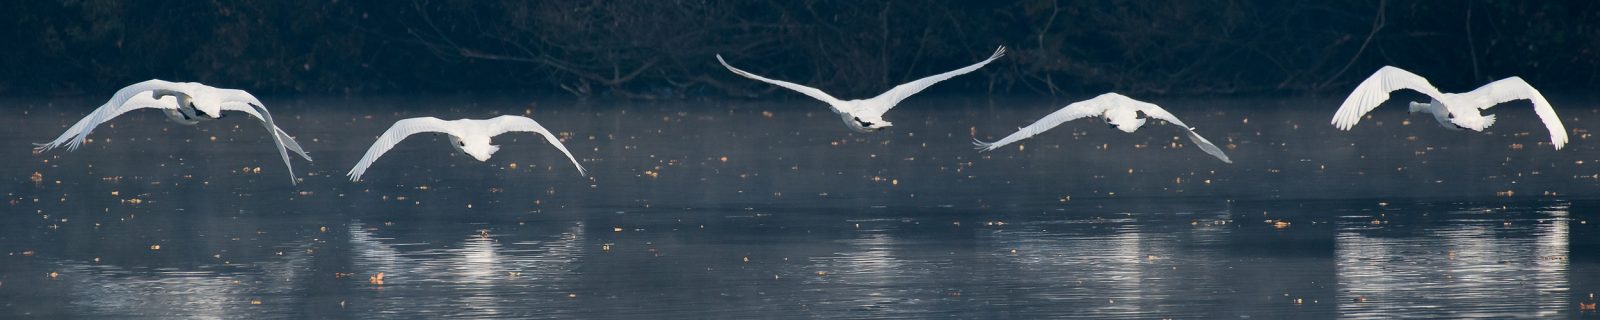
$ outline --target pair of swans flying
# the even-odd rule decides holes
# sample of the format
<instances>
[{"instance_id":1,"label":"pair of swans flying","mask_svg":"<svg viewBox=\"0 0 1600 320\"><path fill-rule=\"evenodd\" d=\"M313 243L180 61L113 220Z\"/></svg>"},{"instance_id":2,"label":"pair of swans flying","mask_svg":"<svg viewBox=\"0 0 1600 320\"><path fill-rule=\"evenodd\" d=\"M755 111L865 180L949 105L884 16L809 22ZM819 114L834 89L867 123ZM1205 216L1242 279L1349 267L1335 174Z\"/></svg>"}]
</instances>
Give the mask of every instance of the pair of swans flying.
<instances>
[{"instance_id":1,"label":"pair of swans flying","mask_svg":"<svg viewBox=\"0 0 1600 320\"><path fill-rule=\"evenodd\" d=\"M292 137L276 125L270 113L256 97L242 90L216 88L198 83L178 83L160 80L149 80L125 87L113 95L112 99L74 124L52 142L36 144L36 152L43 152L63 147L69 151L75 150L85 142L88 135L98 126L128 112L143 109L157 109L167 115L171 121L183 125L196 125L204 121L222 119L226 111L243 112L258 119L269 132L284 162L292 184L297 183L288 152L293 152L308 161L313 160ZM448 134L452 145L459 151L481 161L487 161L500 147L489 144L491 137L508 132L534 132L542 135L573 162L582 175L587 173L553 134L533 120L525 117L508 115L485 120L473 120L469 119L446 121L431 117L413 118L398 121L378 139L349 174L352 181L358 180L377 158L410 135L424 132Z\"/></svg>"},{"instance_id":2,"label":"pair of swans flying","mask_svg":"<svg viewBox=\"0 0 1600 320\"><path fill-rule=\"evenodd\" d=\"M1428 103L1409 102L1410 113L1429 113L1443 127L1453 130L1469 130L1481 132L1495 123L1495 115L1485 115L1480 112L1504 103L1521 100L1530 100L1535 112L1549 132L1552 146L1559 151L1569 140L1565 127L1551 105L1538 90L1519 77L1511 77L1492 82L1466 93L1442 93L1422 77L1400 68L1385 66L1357 86L1335 113L1330 123L1342 130L1350 130L1365 115L1389 99L1392 92L1403 90L1417 91L1432 98ZM1108 93L1095 98L1069 105L1018 131L996 142L975 142L981 150L991 150L1027 138L1071 120L1098 115L1108 124L1123 131L1131 133L1145 123L1146 119L1136 117L1134 113L1141 113L1184 128L1190 139L1204 151L1227 163L1232 163L1224 153L1169 113L1155 105L1135 100L1113 93Z\"/></svg>"},{"instance_id":3,"label":"pair of swans flying","mask_svg":"<svg viewBox=\"0 0 1600 320\"><path fill-rule=\"evenodd\" d=\"M198 83L181 83L158 80L149 80L125 87L116 92L110 100L73 125L56 139L48 143L36 144L36 152L43 152L64 146L69 151L75 150L85 142L87 136L98 126L120 115L139 109L158 109L168 116L170 121L183 125L196 125L201 122L223 118L226 111L244 112L259 120L270 134L288 170L291 183L296 182L288 152L292 151L307 161L313 161L299 144L289 135L276 125L270 113L256 97L243 90L217 88Z\"/></svg>"},{"instance_id":4,"label":"pair of swans flying","mask_svg":"<svg viewBox=\"0 0 1600 320\"><path fill-rule=\"evenodd\" d=\"M1147 118L1156 118L1184 128L1185 133L1204 151L1227 163L1232 162L1219 148L1194 132L1193 128L1186 126L1174 116L1158 106L1129 98L1115 93L1108 93L1098 97L1069 105L994 143L975 141L980 150L987 151L1028 138L1068 121L1097 115L1108 124L1124 132L1132 133L1146 123ZM892 123L883 119L884 114L905 99L939 82L974 71L1003 56L1006 50L1002 45L989 58L969 66L899 85L873 98L854 100L840 100L818 89L785 81L767 78L730 66L720 55L716 56L719 62L730 71L741 76L786 88L822 101L828 104L833 112L837 113L851 130L858 132L873 132L889 127Z\"/></svg>"},{"instance_id":5,"label":"pair of swans flying","mask_svg":"<svg viewBox=\"0 0 1600 320\"><path fill-rule=\"evenodd\" d=\"M1559 151L1568 141L1567 132L1554 109L1538 90L1519 77L1512 77L1495 81L1465 93L1442 93L1421 76L1396 67L1385 66L1362 82L1345 100L1330 122L1340 130L1349 130L1367 113L1389 99L1392 92L1403 90L1417 91L1431 97L1428 103L1411 102L1408 109L1412 113L1429 113L1443 127L1453 130L1469 130L1481 132L1495 123L1495 115L1483 115L1481 111L1510 101L1527 100L1532 102L1534 110L1550 134L1553 147ZM1146 119L1137 117L1134 113L1140 113L1184 128L1189 138L1205 152L1227 163L1232 163L1222 151L1169 113L1155 105L1131 99L1115 93L1108 93L1095 98L1071 104L994 143L975 141L980 150L991 150L1027 138L1071 120L1098 115L1110 126L1130 133L1146 123Z\"/></svg>"}]
</instances>

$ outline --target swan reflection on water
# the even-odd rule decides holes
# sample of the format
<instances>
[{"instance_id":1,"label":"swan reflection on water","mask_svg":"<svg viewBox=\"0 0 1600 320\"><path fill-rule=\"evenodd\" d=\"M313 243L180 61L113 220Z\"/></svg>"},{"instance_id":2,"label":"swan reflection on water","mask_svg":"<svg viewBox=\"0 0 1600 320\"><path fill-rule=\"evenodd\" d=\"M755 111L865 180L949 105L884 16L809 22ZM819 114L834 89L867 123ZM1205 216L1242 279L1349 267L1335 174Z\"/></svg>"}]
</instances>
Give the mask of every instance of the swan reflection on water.
<instances>
[{"instance_id":1,"label":"swan reflection on water","mask_svg":"<svg viewBox=\"0 0 1600 320\"><path fill-rule=\"evenodd\" d=\"M54 263L58 271L52 271L46 284L61 288L67 314L134 317L231 318L245 315L266 316L271 312L250 306L266 303L278 305L294 305L304 303L306 298L293 293L322 279L311 273L314 257L307 253L308 244L302 244L295 250L285 250L283 257L242 265L205 265L197 267L129 267L95 261L58 261Z\"/></svg>"},{"instance_id":2,"label":"swan reflection on water","mask_svg":"<svg viewBox=\"0 0 1600 320\"><path fill-rule=\"evenodd\" d=\"M419 315L444 307L455 310L450 314L477 317L502 317L524 315L571 292L572 283L579 280L573 264L580 256L579 244L584 238L583 224L575 224L550 239L501 243L501 239L517 237L498 236L483 230L462 236L459 248L450 243L441 246L430 243L407 242L403 239L381 237L363 222L357 221L350 224L348 241L354 254L354 275L365 277L381 272L385 275L382 282L373 287L376 295L368 308L396 312L415 312ZM386 294L415 299L385 299Z\"/></svg>"},{"instance_id":3,"label":"swan reflection on water","mask_svg":"<svg viewBox=\"0 0 1600 320\"><path fill-rule=\"evenodd\" d=\"M1572 316L1590 299L1593 222L1594 149L1576 141L1561 150L1504 148L1539 128L1533 114L1505 113L1495 129L1506 135L1455 135L1432 127L1370 121L1378 130L1339 131L1325 125L1326 111L1295 108L1338 101L1253 100L1183 101L1185 121L1201 124L1239 165L1223 165L1203 152L1181 151L1182 135L1128 135L1098 127L1059 131L980 155L965 146L976 128L997 128L1049 112L1052 103L955 98L901 111L895 129L865 136L815 122L829 115L801 102L666 102L620 111L541 102L537 114L575 133L558 132L584 165L598 168L590 179L545 179L572 171L564 155L521 148L528 153L486 165L427 144L395 151L386 181L350 184L342 166L310 166L299 185L284 184L253 126L165 131L160 114L125 116L103 134L188 139L187 145L100 140L85 145L98 155L135 160L112 162L73 156L0 153L0 176L15 177L0 218L0 318L35 316L268 317L465 317L702 318L710 312L734 317L1233 318L1244 316L1363 317ZM343 98L274 107L318 110L326 116L297 118L296 137L327 163L355 163L372 140L342 138L351 130L373 131L452 100L349 101ZM83 115L39 109L13 134L18 142L48 138ZM526 106L526 100L506 99L475 104ZM1385 119L1402 118L1404 110L1377 109ZM1233 111L1236 105L1264 106L1247 114ZM368 281L381 271L383 284Z\"/></svg>"},{"instance_id":4,"label":"swan reflection on water","mask_svg":"<svg viewBox=\"0 0 1600 320\"><path fill-rule=\"evenodd\" d=\"M1409 226L1384 225L1367 221L1350 221L1338 234L1336 252L1340 289L1341 313L1347 316L1381 318L1394 314L1419 311L1445 317L1483 317L1500 318L1532 315L1551 317L1574 304L1568 302L1569 204L1562 203L1545 207L1519 208L1533 213L1522 216L1509 216L1499 208L1476 207L1463 209L1414 210L1386 213L1391 216L1430 214L1440 216L1431 221L1415 221ZM1507 297L1532 297L1534 301L1512 302Z\"/></svg>"}]
</instances>

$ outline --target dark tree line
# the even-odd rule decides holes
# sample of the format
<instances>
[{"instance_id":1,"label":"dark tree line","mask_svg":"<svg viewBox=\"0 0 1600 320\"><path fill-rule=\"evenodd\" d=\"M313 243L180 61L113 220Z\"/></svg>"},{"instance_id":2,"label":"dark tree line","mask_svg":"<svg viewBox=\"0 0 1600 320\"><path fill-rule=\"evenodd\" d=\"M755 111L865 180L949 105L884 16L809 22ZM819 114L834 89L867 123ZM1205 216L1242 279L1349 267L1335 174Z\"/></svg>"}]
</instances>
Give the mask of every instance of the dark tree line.
<instances>
[{"instance_id":1,"label":"dark tree line","mask_svg":"<svg viewBox=\"0 0 1600 320\"><path fill-rule=\"evenodd\" d=\"M653 99L720 94L760 96L776 89L734 76L715 63L715 53L752 72L821 87L844 96L868 95L908 80L976 62L1001 44L1010 47L1008 58L935 90L974 92L1080 93L1113 90L1135 94L1209 94L1343 91L1384 64L1419 72L1446 88L1468 88L1495 78L1519 75L1544 88L1591 88L1600 81L1600 1L1358 1L1354 0L1206 1L930 1L648 0L472 1L468 0L390 1L267 0L207 1L43 0L12 2L0 11L8 44L0 68L0 92L59 94L100 92L140 80L158 78L278 92L372 92L406 90L526 90Z\"/></svg>"}]
</instances>

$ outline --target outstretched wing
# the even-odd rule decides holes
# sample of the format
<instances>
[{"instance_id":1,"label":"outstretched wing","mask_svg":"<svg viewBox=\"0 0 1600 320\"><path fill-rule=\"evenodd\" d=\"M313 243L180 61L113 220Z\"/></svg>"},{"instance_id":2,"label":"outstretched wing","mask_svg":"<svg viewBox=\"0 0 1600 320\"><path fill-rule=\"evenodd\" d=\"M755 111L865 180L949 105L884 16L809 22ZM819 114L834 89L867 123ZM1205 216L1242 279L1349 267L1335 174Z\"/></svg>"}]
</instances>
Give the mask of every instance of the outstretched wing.
<instances>
[{"instance_id":1,"label":"outstretched wing","mask_svg":"<svg viewBox=\"0 0 1600 320\"><path fill-rule=\"evenodd\" d=\"M261 101L246 91L234 89L224 89L207 87L208 91L202 94L213 95L216 100L224 104L231 103L237 103L252 104L258 106L264 105Z\"/></svg>"},{"instance_id":2,"label":"outstretched wing","mask_svg":"<svg viewBox=\"0 0 1600 320\"><path fill-rule=\"evenodd\" d=\"M1192 141L1205 152L1217 158L1225 163L1232 163L1231 159L1219 148L1208 140L1199 135L1191 128L1185 128L1185 132L1188 137Z\"/></svg>"},{"instance_id":3,"label":"outstretched wing","mask_svg":"<svg viewBox=\"0 0 1600 320\"><path fill-rule=\"evenodd\" d=\"M719 54L715 56L721 64L732 72L741 76L786 88L809 96L827 103L832 107L839 105L841 101L826 93L818 89L784 81L771 79L756 75L731 66Z\"/></svg>"},{"instance_id":4,"label":"outstretched wing","mask_svg":"<svg viewBox=\"0 0 1600 320\"><path fill-rule=\"evenodd\" d=\"M211 96L209 98L220 102L218 106L223 110L229 110L246 111L261 120L271 136L280 155L286 166L292 183L296 183L292 166L287 150L293 150L307 160L311 160L299 145L286 135L279 135L280 130L276 125L270 113L258 99L246 91L234 89L225 89L206 87L203 94Z\"/></svg>"},{"instance_id":5,"label":"outstretched wing","mask_svg":"<svg viewBox=\"0 0 1600 320\"><path fill-rule=\"evenodd\" d=\"M872 99L875 103L866 104L862 105L873 110L863 110L873 114L883 114L903 100L937 83L954 77L972 72L1003 56L1006 50L1004 46L1000 46L990 57L975 64L951 71L927 77L899 85Z\"/></svg>"},{"instance_id":6,"label":"outstretched wing","mask_svg":"<svg viewBox=\"0 0 1600 320\"><path fill-rule=\"evenodd\" d=\"M535 121L527 117L507 115L504 115L491 119L490 130L491 136L509 132L532 132L540 134L551 144L563 153L575 166L581 175L587 176L586 169L581 165L555 135Z\"/></svg>"},{"instance_id":7,"label":"outstretched wing","mask_svg":"<svg viewBox=\"0 0 1600 320\"><path fill-rule=\"evenodd\" d=\"M1472 101L1478 109L1487 109L1505 102L1527 99L1533 103L1535 112L1547 128L1551 136L1552 143L1557 150L1561 149L1568 141L1566 129L1553 108L1538 90L1519 77L1512 77L1489 83L1473 91L1457 95L1466 98L1461 100Z\"/></svg>"},{"instance_id":8,"label":"outstretched wing","mask_svg":"<svg viewBox=\"0 0 1600 320\"><path fill-rule=\"evenodd\" d=\"M387 131L377 138L376 142L372 145L362 158L347 174L352 181L359 181L361 177L374 161L410 135L425 132L434 132L458 135L455 128L449 122L433 117L420 117L400 120L391 126Z\"/></svg>"},{"instance_id":9,"label":"outstretched wing","mask_svg":"<svg viewBox=\"0 0 1600 320\"><path fill-rule=\"evenodd\" d=\"M276 127L274 122L272 122L270 114L264 107L250 104L230 103L226 103L222 105L222 109L226 111L237 111L244 112L262 121L264 125L269 125L281 141L283 147L297 154L307 161L315 161L303 149L294 138L280 127Z\"/></svg>"},{"instance_id":10,"label":"outstretched wing","mask_svg":"<svg viewBox=\"0 0 1600 320\"><path fill-rule=\"evenodd\" d=\"M221 107L225 110L233 110L246 112L263 121L265 125L273 127L269 130L276 134L279 145L293 151L308 161L313 161L298 143L289 135L276 125L270 113L258 99L246 91L231 89L219 89L211 93L218 95L222 102Z\"/></svg>"},{"instance_id":11,"label":"outstretched wing","mask_svg":"<svg viewBox=\"0 0 1600 320\"><path fill-rule=\"evenodd\" d=\"M1337 111L1331 121L1333 125L1342 130L1349 130L1366 114L1390 98L1390 93L1397 90L1408 89L1420 92L1437 100L1443 95L1424 78L1405 70L1391 66L1384 66L1364 81L1350 94Z\"/></svg>"},{"instance_id":12,"label":"outstretched wing","mask_svg":"<svg viewBox=\"0 0 1600 320\"><path fill-rule=\"evenodd\" d=\"M69 151L75 150L83 143L85 138L97 126L124 113L143 108L174 109L178 107L175 97L154 98L150 92L157 90L183 90L182 85L161 80L148 80L122 88L117 91L111 99L76 123L56 139L48 143L36 144L36 150L40 152L47 151L65 145Z\"/></svg>"},{"instance_id":13,"label":"outstretched wing","mask_svg":"<svg viewBox=\"0 0 1600 320\"><path fill-rule=\"evenodd\" d=\"M290 176L292 184L296 183L295 175L287 151L294 151L304 159L308 161L313 161L295 140L276 126L270 113L265 107L255 104L238 101L229 101L221 104L220 109L224 111L237 111L244 112L260 120L267 131L271 134L277 150L285 164Z\"/></svg>"},{"instance_id":14,"label":"outstretched wing","mask_svg":"<svg viewBox=\"0 0 1600 320\"><path fill-rule=\"evenodd\" d=\"M1169 112L1156 105L1133 100L1136 104L1139 111L1144 113L1150 118L1158 119L1183 128L1188 138L1198 146L1203 151L1217 158L1226 163L1232 163L1230 158L1219 148L1208 140L1195 133L1194 128L1189 127Z\"/></svg>"},{"instance_id":15,"label":"outstretched wing","mask_svg":"<svg viewBox=\"0 0 1600 320\"><path fill-rule=\"evenodd\" d=\"M1113 93L1109 93L1088 100L1072 103L1046 116L1010 135L996 142L983 142L975 139L974 143L980 151L990 151L1033 136L1053 128L1068 121L1102 114L1106 109L1126 104L1132 100Z\"/></svg>"}]
</instances>

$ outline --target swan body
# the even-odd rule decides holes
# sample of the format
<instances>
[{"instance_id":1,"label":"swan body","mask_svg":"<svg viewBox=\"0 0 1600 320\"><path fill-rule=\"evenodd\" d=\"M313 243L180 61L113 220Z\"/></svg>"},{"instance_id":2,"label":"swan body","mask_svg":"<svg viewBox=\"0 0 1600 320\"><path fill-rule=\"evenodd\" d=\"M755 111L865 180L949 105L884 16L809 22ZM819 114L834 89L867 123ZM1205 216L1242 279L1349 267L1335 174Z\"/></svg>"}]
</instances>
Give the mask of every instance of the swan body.
<instances>
[{"instance_id":1,"label":"swan body","mask_svg":"<svg viewBox=\"0 0 1600 320\"><path fill-rule=\"evenodd\" d=\"M270 113L257 98L243 90L218 88L194 82L181 83L158 80L147 80L120 89L108 101L73 125L57 138L47 143L36 143L36 152L43 152L64 146L69 151L77 150L97 126L128 112L141 109L158 109L168 116L170 120L181 125L196 125L201 122L223 118L225 110L243 112L259 119L270 134L288 170L291 183L296 181L288 152L292 151L307 161L313 161L299 144L289 135L276 125Z\"/></svg>"},{"instance_id":2,"label":"swan body","mask_svg":"<svg viewBox=\"0 0 1600 320\"><path fill-rule=\"evenodd\" d=\"M1460 93L1442 93L1424 78L1408 71L1386 65L1356 87L1336 112L1330 123L1342 130L1349 130L1359 122L1362 117L1390 98L1392 91L1410 90L1422 93L1432 98L1428 103L1413 102L1408 105L1410 113L1430 113L1443 127L1453 130L1469 130L1481 132L1495 123L1495 115L1485 115L1480 112L1506 102L1521 100L1531 101L1537 114L1549 132L1554 149L1560 150L1568 141L1566 130L1554 109L1538 90L1519 77L1512 77L1495 81L1468 92Z\"/></svg>"},{"instance_id":3,"label":"swan body","mask_svg":"<svg viewBox=\"0 0 1600 320\"><path fill-rule=\"evenodd\" d=\"M1111 128L1128 133L1133 133L1147 123L1148 119L1159 119L1182 128L1187 136L1203 151L1226 163L1232 163L1230 158L1214 144L1197 134L1192 127L1187 126L1173 115L1157 105L1137 100L1115 93L1107 93L1090 99L1070 104L995 142L985 142L974 139L974 143L980 151L990 151L1028 138L1073 120L1097 116Z\"/></svg>"},{"instance_id":4,"label":"swan body","mask_svg":"<svg viewBox=\"0 0 1600 320\"><path fill-rule=\"evenodd\" d=\"M586 171L554 134L532 119L520 116L504 115L490 119L463 119L446 121L433 117L422 117L399 120L377 139L361 159L347 174L352 181L358 181L376 160L405 138L418 133L439 133L448 135L451 147L480 161L488 161L501 147L490 144L492 137L511 132L531 132L539 134L560 151L572 162L581 175L587 175Z\"/></svg>"},{"instance_id":5,"label":"swan body","mask_svg":"<svg viewBox=\"0 0 1600 320\"><path fill-rule=\"evenodd\" d=\"M927 77L897 86L873 98L852 100L840 100L818 89L785 81L766 78L731 66L719 55L716 56L719 62L730 71L741 76L786 88L801 93L829 104L832 111L839 115L849 129L856 132L875 132L894 125L883 119L883 115L903 100L939 82L974 71L1003 56L1006 50L1002 45L988 58L975 64L955 70Z\"/></svg>"}]
</instances>

